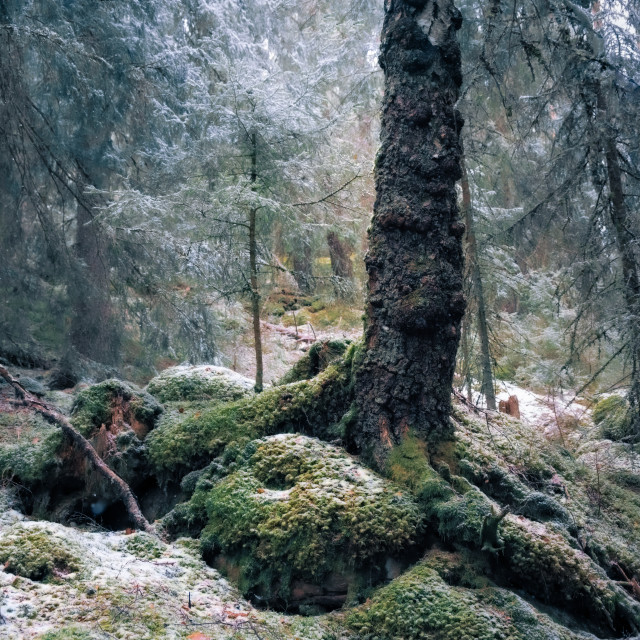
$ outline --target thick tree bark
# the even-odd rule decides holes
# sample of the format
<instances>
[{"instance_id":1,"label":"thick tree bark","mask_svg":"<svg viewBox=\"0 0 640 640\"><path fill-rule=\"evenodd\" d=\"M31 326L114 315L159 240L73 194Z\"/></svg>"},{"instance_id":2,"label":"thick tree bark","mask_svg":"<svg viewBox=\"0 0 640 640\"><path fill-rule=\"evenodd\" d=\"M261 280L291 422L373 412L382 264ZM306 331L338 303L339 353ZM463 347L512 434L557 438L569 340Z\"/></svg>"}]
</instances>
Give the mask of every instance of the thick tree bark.
<instances>
[{"instance_id":1,"label":"thick tree bark","mask_svg":"<svg viewBox=\"0 0 640 640\"><path fill-rule=\"evenodd\" d=\"M466 167L464 153L461 158L461 164L462 176L461 180L462 198L462 206L466 230L466 238L468 271L471 278L472 291L475 297L477 313L478 332L480 340L481 352L482 380L482 392L486 399L486 405L489 410L496 411L496 400L493 379L485 301L482 279L478 261L476 236L474 226L470 187Z\"/></svg>"},{"instance_id":2,"label":"thick tree bark","mask_svg":"<svg viewBox=\"0 0 640 640\"><path fill-rule=\"evenodd\" d=\"M452 0L387 0L381 47L380 63L385 73L385 92L383 101L381 143L376 165L376 199L366 262L368 277L368 297L366 311L365 353L358 372L356 392L359 426L355 445L380 468L385 465L388 451L410 433L433 442L451 436L450 401L460 322L464 312L462 238L464 226L458 219L455 182L461 177L459 135L463 120L455 108L461 82L460 52L455 35L462 19Z\"/></svg>"},{"instance_id":3,"label":"thick tree bark","mask_svg":"<svg viewBox=\"0 0 640 640\"><path fill-rule=\"evenodd\" d=\"M89 461L98 473L105 479L112 490L122 501L132 521L136 527L147 532L155 535L155 531L141 512L136 499L128 485L114 472L110 469L98 454L89 441L84 438L71 424L66 417L26 391L17 380L12 377L5 367L0 366L0 376L13 386L16 392L25 404L41 415L48 421L59 426L64 434L73 444Z\"/></svg>"},{"instance_id":4,"label":"thick tree bark","mask_svg":"<svg viewBox=\"0 0 640 640\"><path fill-rule=\"evenodd\" d=\"M256 366L255 391L258 393L263 390L263 360L260 315L260 295L258 279L257 254L257 241L256 232L257 212L257 208L251 208L249 215L249 251L250 273L251 300ZM257 180L257 142L256 133L251 134L251 173L250 178L253 185Z\"/></svg>"}]
</instances>

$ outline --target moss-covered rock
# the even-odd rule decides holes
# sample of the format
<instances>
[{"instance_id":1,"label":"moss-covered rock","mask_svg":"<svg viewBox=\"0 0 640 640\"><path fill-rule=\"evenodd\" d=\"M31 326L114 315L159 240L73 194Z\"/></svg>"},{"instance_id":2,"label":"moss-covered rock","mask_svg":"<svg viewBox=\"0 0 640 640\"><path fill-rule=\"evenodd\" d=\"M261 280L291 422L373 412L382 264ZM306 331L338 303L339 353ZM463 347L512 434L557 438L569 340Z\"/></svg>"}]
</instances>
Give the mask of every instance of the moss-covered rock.
<instances>
[{"instance_id":1,"label":"moss-covered rock","mask_svg":"<svg viewBox=\"0 0 640 640\"><path fill-rule=\"evenodd\" d=\"M12 413L0 414L0 478L14 481L28 488L43 484L55 477L62 463L58 455L63 441L62 432L58 428L47 423L39 416L26 410Z\"/></svg>"},{"instance_id":2,"label":"moss-covered rock","mask_svg":"<svg viewBox=\"0 0 640 640\"><path fill-rule=\"evenodd\" d=\"M17 575L31 580L40 581L76 571L81 567L81 563L68 543L62 538L42 528L33 529L17 524L7 530L0 538L0 564L4 564L4 570Z\"/></svg>"},{"instance_id":3,"label":"moss-covered rock","mask_svg":"<svg viewBox=\"0 0 640 640\"><path fill-rule=\"evenodd\" d=\"M348 590L366 577L366 583L378 582L386 576L385 561L411 547L421 536L422 518L415 500L396 486L357 464L355 460L338 448L306 436L282 434L254 441L228 467L232 471L218 480L205 476L199 479L190 506L193 512L204 509L207 523L201 535L203 552L236 579L243 593L255 595L275 604L309 602L329 606L344 603Z\"/></svg>"},{"instance_id":4,"label":"moss-covered rock","mask_svg":"<svg viewBox=\"0 0 640 640\"><path fill-rule=\"evenodd\" d=\"M114 379L110 379L80 391L78 395L72 411L71 421L75 428L86 437L90 437L103 426L109 428L118 421L126 423L142 440L155 425L155 422L162 412L162 407L151 395L129 383Z\"/></svg>"},{"instance_id":5,"label":"moss-covered rock","mask_svg":"<svg viewBox=\"0 0 640 640\"><path fill-rule=\"evenodd\" d=\"M449 573L449 565L457 565L454 554L439 554L435 568L432 558L428 558L377 592L369 602L351 613L347 621L356 631L360 640L487 640L577 640L586 636L575 634L557 624L513 593L493 586L485 580L478 583L475 589L448 584L439 573Z\"/></svg>"},{"instance_id":6,"label":"moss-covered rock","mask_svg":"<svg viewBox=\"0 0 640 640\"><path fill-rule=\"evenodd\" d=\"M148 383L147 391L162 402L183 401L206 401L218 403L231 402L252 395L255 382L227 368L211 365L180 365L166 369Z\"/></svg>"},{"instance_id":7,"label":"moss-covered rock","mask_svg":"<svg viewBox=\"0 0 640 640\"><path fill-rule=\"evenodd\" d=\"M292 368L291 370L284 375L278 384L286 384L310 379L326 369L332 363L342 356L348 347L349 342L340 340L324 340L313 343L309 349Z\"/></svg>"},{"instance_id":8,"label":"moss-covered rock","mask_svg":"<svg viewBox=\"0 0 640 640\"><path fill-rule=\"evenodd\" d=\"M629 407L626 399L616 395L612 395L601 400L595 405L592 415L594 422L599 429L601 436L604 438L616 441L632 436L632 426L629 414Z\"/></svg>"},{"instance_id":9,"label":"moss-covered rock","mask_svg":"<svg viewBox=\"0 0 640 640\"><path fill-rule=\"evenodd\" d=\"M241 449L251 440L276 433L299 432L329 440L341 439L345 434L344 417L348 412L352 399L352 366L355 347L352 346L342 358L313 379L268 389L257 396L211 407L175 405L169 408L147 440L151 460L158 474L165 478L179 478L189 472L206 466L231 443Z\"/></svg>"}]
</instances>

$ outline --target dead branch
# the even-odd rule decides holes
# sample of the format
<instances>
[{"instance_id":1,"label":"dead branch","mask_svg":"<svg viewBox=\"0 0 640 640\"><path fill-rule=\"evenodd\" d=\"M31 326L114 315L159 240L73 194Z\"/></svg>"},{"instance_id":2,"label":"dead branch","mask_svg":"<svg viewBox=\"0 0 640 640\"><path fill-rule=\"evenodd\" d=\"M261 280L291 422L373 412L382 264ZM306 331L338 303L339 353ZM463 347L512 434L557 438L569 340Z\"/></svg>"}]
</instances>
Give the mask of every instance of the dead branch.
<instances>
[{"instance_id":1,"label":"dead branch","mask_svg":"<svg viewBox=\"0 0 640 640\"><path fill-rule=\"evenodd\" d=\"M83 453L99 474L103 476L115 493L123 502L128 513L136 527L156 536L154 529L141 512L136 499L128 484L106 465L89 441L78 432L64 415L26 391L18 381L10 375L6 368L0 365L0 376L12 385L17 395L24 405L29 407L41 415L49 422L58 426L69 440Z\"/></svg>"}]
</instances>

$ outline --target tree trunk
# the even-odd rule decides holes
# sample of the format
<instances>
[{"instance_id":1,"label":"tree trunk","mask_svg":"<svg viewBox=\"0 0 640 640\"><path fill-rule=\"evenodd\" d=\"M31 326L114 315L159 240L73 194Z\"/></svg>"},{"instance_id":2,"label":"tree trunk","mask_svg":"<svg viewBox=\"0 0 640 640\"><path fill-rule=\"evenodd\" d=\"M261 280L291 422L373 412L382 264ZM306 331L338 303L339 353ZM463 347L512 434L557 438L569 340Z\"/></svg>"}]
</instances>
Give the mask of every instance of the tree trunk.
<instances>
[{"instance_id":1,"label":"tree trunk","mask_svg":"<svg viewBox=\"0 0 640 640\"><path fill-rule=\"evenodd\" d=\"M602 132L601 144L605 155L610 203L610 222L613 229L617 248L621 261L623 281L623 291L627 308L628 351L632 365L631 382L628 397L631 408L631 417L636 435L640 433L640 282L637 258L635 251L634 225L624 192L619 156L614 133L607 124L611 121L606 96L599 82L597 88L598 124Z\"/></svg>"},{"instance_id":2,"label":"tree trunk","mask_svg":"<svg viewBox=\"0 0 640 640\"><path fill-rule=\"evenodd\" d=\"M356 401L359 422L354 444L376 465L384 468L389 450L409 434L434 442L453 435L449 418L452 384L460 323L464 311L462 237L465 226L458 221L455 182L461 177L459 135L463 120L455 108L461 82L460 51L454 34L461 25L461 17L452 0L387 0L382 36L380 63L386 75L382 114L381 143L376 165L377 196L369 236L369 252L365 260L368 276L364 357L359 368L356 386Z\"/></svg>"},{"instance_id":3,"label":"tree trunk","mask_svg":"<svg viewBox=\"0 0 640 640\"><path fill-rule=\"evenodd\" d=\"M328 231L326 236L330 257L332 272L335 279L335 289L337 297L348 297L352 291L351 282L353 279L353 269L350 257L347 243L341 240L337 233L333 231Z\"/></svg>"},{"instance_id":4,"label":"tree trunk","mask_svg":"<svg viewBox=\"0 0 640 640\"><path fill-rule=\"evenodd\" d=\"M304 294L308 294L312 293L314 287L313 272L313 261L312 248L310 244L301 238L299 242L295 242L293 257L293 274L299 289Z\"/></svg>"},{"instance_id":5,"label":"tree trunk","mask_svg":"<svg viewBox=\"0 0 640 640\"><path fill-rule=\"evenodd\" d=\"M79 353L91 359L110 364L117 364L119 360L120 340L119 323L114 312L111 300L111 289L107 249L107 243L95 219L94 196L88 196L82 192L88 181L84 179L79 180L76 221L77 228L74 249L76 260L70 291L72 315L69 335L71 344Z\"/></svg>"},{"instance_id":6,"label":"tree trunk","mask_svg":"<svg viewBox=\"0 0 640 640\"><path fill-rule=\"evenodd\" d=\"M492 369L486 312L486 308L481 274L478 261L477 248L469 183L464 154L461 158L462 177L461 181L462 195L462 206L466 230L466 236L468 271L471 278L472 290L476 300L478 331L481 349L482 383L482 392L486 399L487 409L496 411L496 403Z\"/></svg>"},{"instance_id":7,"label":"tree trunk","mask_svg":"<svg viewBox=\"0 0 640 640\"><path fill-rule=\"evenodd\" d=\"M263 361L260 316L260 295L258 281L257 252L256 225L257 209L252 207L249 214L249 251L250 273L251 300L254 340L254 345L256 360L256 372L255 385L254 389L258 393L263 390ZM250 178L255 189L255 184L257 180L257 144L256 133L251 134L251 173Z\"/></svg>"}]
</instances>

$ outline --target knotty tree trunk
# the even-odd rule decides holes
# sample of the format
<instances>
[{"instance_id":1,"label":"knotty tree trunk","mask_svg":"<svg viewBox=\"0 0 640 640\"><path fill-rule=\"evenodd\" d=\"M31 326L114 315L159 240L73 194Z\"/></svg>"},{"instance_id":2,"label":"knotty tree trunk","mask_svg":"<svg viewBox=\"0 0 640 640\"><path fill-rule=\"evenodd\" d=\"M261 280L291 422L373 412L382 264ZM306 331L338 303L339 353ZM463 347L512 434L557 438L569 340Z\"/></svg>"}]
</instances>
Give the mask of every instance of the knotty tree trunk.
<instances>
[{"instance_id":1,"label":"knotty tree trunk","mask_svg":"<svg viewBox=\"0 0 640 640\"><path fill-rule=\"evenodd\" d=\"M354 442L364 455L380 467L385 466L388 451L410 433L429 442L451 437L450 400L460 324L464 311L462 237L465 226L458 221L455 182L461 177L459 134L463 122L455 107L461 82L460 53L455 34L461 25L461 16L451 0L387 0L381 47L380 63L386 75L382 115L381 144L376 165L376 199L366 262L368 281L364 354L355 383L359 425Z\"/></svg>"}]
</instances>

